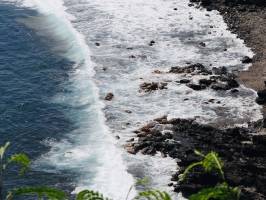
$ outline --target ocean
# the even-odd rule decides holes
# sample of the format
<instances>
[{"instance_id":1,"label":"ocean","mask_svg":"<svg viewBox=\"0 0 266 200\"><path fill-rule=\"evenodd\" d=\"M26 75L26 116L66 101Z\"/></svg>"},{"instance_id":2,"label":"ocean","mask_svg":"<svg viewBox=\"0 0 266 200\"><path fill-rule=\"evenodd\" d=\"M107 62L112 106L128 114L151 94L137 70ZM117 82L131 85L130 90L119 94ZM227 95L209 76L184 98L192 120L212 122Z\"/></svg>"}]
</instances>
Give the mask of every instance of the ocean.
<instances>
[{"instance_id":1,"label":"ocean","mask_svg":"<svg viewBox=\"0 0 266 200\"><path fill-rule=\"evenodd\" d=\"M127 140L134 137L134 131L153 119L165 115L169 118L196 118L198 122L227 126L245 125L248 121L255 121L261 118L260 106L253 103L256 96L254 91L241 86L237 95L231 93L206 90L196 92L187 87L176 82L180 77L165 72L174 66L183 66L189 63L201 63L210 68L223 66L232 71L244 70L250 67L240 61L245 56L253 56L252 51L235 35L230 33L218 12L190 6L188 0L69 0L29 0L21 1L0 1L0 124L1 143L11 141L11 147L9 153L26 152L32 160L32 169L26 177L17 179L12 168L7 176L6 189L25 185L45 185L54 186L74 193L85 188L97 190L114 199L124 199L128 190L137 178L150 177L150 187L171 190L167 185L170 181L172 172L177 168L175 160L157 155L153 157L145 155L129 155L123 147ZM167 89L146 94L139 90L139 85L145 82L168 82ZM105 101L104 97L109 91L115 95L112 101ZM220 104L205 104L210 99L215 99ZM153 72L158 69L162 74ZM206 46L201 46L202 41ZM132 196L136 193L133 189ZM197 77L196 81L202 77Z\"/></svg>"}]
</instances>

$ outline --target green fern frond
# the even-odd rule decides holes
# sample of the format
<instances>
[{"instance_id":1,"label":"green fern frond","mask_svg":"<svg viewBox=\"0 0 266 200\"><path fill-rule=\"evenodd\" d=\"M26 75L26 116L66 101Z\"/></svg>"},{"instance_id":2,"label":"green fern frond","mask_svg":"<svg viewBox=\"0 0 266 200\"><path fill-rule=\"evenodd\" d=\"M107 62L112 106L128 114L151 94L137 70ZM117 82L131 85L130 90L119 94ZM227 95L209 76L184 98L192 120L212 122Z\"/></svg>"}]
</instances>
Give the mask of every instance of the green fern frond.
<instances>
[{"instance_id":1,"label":"green fern frond","mask_svg":"<svg viewBox=\"0 0 266 200\"><path fill-rule=\"evenodd\" d=\"M200 152L196 150L195 149L195 154L201 156L203 159L201 161L190 164L185 170L184 173L179 175L179 181L184 181L184 180L191 171L194 168L198 166L202 166L206 172L218 172L221 176L223 180L225 179L224 176L223 167L223 163L222 161L216 152L211 152L206 155L205 155Z\"/></svg>"},{"instance_id":2,"label":"green fern frond","mask_svg":"<svg viewBox=\"0 0 266 200\"><path fill-rule=\"evenodd\" d=\"M8 164L11 163L15 163L20 165L21 166L21 170L20 170L19 174L22 175L27 171L30 165L30 160L26 154L20 153L19 154L15 154L11 156L8 160Z\"/></svg>"},{"instance_id":3,"label":"green fern frond","mask_svg":"<svg viewBox=\"0 0 266 200\"><path fill-rule=\"evenodd\" d=\"M190 200L239 200L240 196L240 189L238 188L233 188L228 186L228 184L224 183L211 188L207 188L203 189L196 194L190 196L189 199Z\"/></svg>"},{"instance_id":4,"label":"green fern frond","mask_svg":"<svg viewBox=\"0 0 266 200\"><path fill-rule=\"evenodd\" d=\"M0 147L0 159L2 160L6 151L7 147L8 148L10 144L10 142L6 142L5 145Z\"/></svg>"},{"instance_id":5,"label":"green fern frond","mask_svg":"<svg viewBox=\"0 0 266 200\"><path fill-rule=\"evenodd\" d=\"M211 152L207 154L204 158L202 162L202 164L204 168L205 171L207 172L218 171L221 176L224 181L224 173L222 167L223 169L223 163L221 159L219 158L218 154L214 152Z\"/></svg>"},{"instance_id":6,"label":"green fern frond","mask_svg":"<svg viewBox=\"0 0 266 200\"><path fill-rule=\"evenodd\" d=\"M66 200L67 198L65 192L62 191L57 189L47 187L43 187L39 186L41 187L25 187L16 189L10 192L7 197L7 200L13 200L15 196L35 195L39 198L37 199L41 199L45 198L49 200Z\"/></svg>"},{"instance_id":7,"label":"green fern frond","mask_svg":"<svg viewBox=\"0 0 266 200\"><path fill-rule=\"evenodd\" d=\"M177 177L179 177L179 181L181 181L181 182L185 180L185 179L192 169L196 167L197 166L202 166L202 161L200 162L198 162L190 164L185 170L184 173L181 174Z\"/></svg>"},{"instance_id":8,"label":"green fern frond","mask_svg":"<svg viewBox=\"0 0 266 200\"><path fill-rule=\"evenodd\" d=\"M170 195L166 192L157 190L147 190L149 191L144 191L139 193L139 195L135 198L136 200L140 199L155 200L171 200L171 199Z\"/></svg>"},{"instance_id":9,"label":"green fern frond","mask_svg":"<svg viewBox=\"0 0 266 200\"><path fill-rule=\"evenodd\" d=\"M145 177L141 179L137 179L137 180L135 184L137 186L147 186L145 185L149 184L150 181L148 177Z\"/></svg>"},{"instance_id":10,"label":"green fern frond","mask_svg":"<svg viewBox=\"0 0 266 200\"><path fill-rule=\"evenodd\" d=\"M84 190L80 192L77 195L76 200L111 200L109 199L104 197L103 195L98 192L97 192L90 190Z\"/></svg>"}]
</instances>

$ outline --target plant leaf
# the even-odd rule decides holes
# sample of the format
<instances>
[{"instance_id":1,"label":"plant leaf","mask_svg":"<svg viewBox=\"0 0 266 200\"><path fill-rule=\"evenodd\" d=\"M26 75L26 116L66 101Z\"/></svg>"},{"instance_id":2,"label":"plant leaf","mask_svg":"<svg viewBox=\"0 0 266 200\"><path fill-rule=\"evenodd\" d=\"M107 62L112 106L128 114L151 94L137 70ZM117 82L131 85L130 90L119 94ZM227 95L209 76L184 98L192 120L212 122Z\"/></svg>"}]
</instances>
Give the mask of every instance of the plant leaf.
<instances>
[{"instance_id":1,"label":"plant leaf","mask_svg":"<svg viewBox=\"0 0 266 200\"><path fill-rule=\"evenodd\" d=\"M202 162L202 166L203 166L205 171L208 172L216 171L219 172L219 173L223 179L224 181L224 173L222 167L223 169L223 163L221 159L219 158L218 154L214 152L211 152L207 154L204 158Z\"/></svg>"},{"instance_id":2,"label":"plant leaf","mask_svg":"<svg viewBox=\"0 0 266 200\"><path fill-rule=\"evenodd\" d=\"M5 145L0 147L0 155L1 161L3 158L7 148L9 147L10 143L11 142L6 142Z\"/></svg>"},{"instance_id":3,"label":"plant leaf","mask_svg":"<svg viewBox=\"0 0 266 200\"><path fill-rule=\"evenodd\" d=\"M185 169L184 173L180 174L179 176L179 180L180 182L184 181L187 176L190 172L191 170L197 166L201 166L202 165L202 161L200 162L196 162L191 164Z\"/></svg>"},{"instance_id":4,"label":"plant leaf","mask_svg":"<svg viewBox=\"0 0 266 200\"><path fill-rule=\"evenodd\" d=\"M145 177L141 179L137 179L137 180L135 184L137 186L147 186L145 185L149 184L150 181L148 177Z\"/></svg>"},{"instance_id":5,"label":"plant leaf","mask_svg":"<svg viewBox=\"0 0 266 200\"><path fill-rule=\"evenodd\" d=\"M204 157L206 156L199 151L198 150L194 150L194 153L199 156Z\"/></svg>"},{"instance_id":6,"label":"plant leaf","mask_svg":"<svg viewBox=\"0 0 266 200\"><path fill-rule=\"evenodd\" d=\"M189 199L190 200L238 200L240 195L239 196L240 192L239 188L233 188L229 187L226 183L224 183L211 188L205 188L201 190L196 194L190 196Z\"/></svg>"},{"instance_id":7,"label":"plant leaf","mask_svg":"<svg viewBox=\"0 0 266 200\"><path fill-rule=\"evenodd\" d=\"M25 187L16 189L12 191L8 194L7 200L11 200L16 196L33 195L34 195L38 196L38 198L42 198L45 197L49 200L65 200L67 199L66 196L65 192L64 192L60 190L48 187L42 186L38 187Z\"/></svg>"},{"instance_id":8,"label":"plant leaf","mask_svg":"<svg viewBox=\"0 0 266 200\"><path fill-rule=\"evenodd\" d=\"M101 194L98 192L97 192L90 190L84 190L82 191L77 194L76 200L108 200L108 198L106 198Z\"/></svg>"},{"instance_id":9,"label":"plant leaf","mask_svg":"<svg viewBox=\"0 0 266 200\"><path fill-rule=\"evenodd\" d=\"M171 200L171 199L170 195L166 192L157 190L147 190L149 191L144 191L139 193L139 195L134 199L144 199L142 198L149 200Z\"/></svg>"},{"instance_id":10,"label":"plant leaf","mask_svg":"<svg viewBox=\"0 0 266 200\"><path fill-rule=\"evenodd\" d=\"M30 160L26 154L21 153L19 154L15 154L10 157L8 161L8 165L10 163L15 163L20 165L21 167L19 174L21 175L25 173L28 169L30 165Z\"/></svg>"}]
</instances>

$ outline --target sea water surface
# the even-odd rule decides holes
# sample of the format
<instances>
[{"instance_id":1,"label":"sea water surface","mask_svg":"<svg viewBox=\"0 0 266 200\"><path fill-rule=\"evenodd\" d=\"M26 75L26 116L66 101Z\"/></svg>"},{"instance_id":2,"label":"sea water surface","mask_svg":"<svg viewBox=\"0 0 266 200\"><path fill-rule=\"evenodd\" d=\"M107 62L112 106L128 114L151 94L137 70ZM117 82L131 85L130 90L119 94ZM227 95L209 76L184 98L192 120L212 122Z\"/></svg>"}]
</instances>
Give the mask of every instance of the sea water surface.
<instances>
[{"instance_id":1,"label":"sea water surface","mask_svg":"<svg viewBox=\"0 0 266 200\"><path fill-rule=\"evenodd\" d=\"M189 5L189 0L64 0L29 0L21 1L12 0L0 3L1 13L1 39L0 103L1 115L1 142L9 140L13 145L12 151L25 151L33 158L33 170L28 181L8 181L9 187L21 184L49 184L74 192L86 188L96 189L115 199L124 199L129 188L137 178L150 177L151 181L150 186L171 191L167 185L170 181L171 174L177 167L174 160L157 155L153 157L141 155L130 155L122 149L128 139L135 136L133 131L155 118L165 115L169 117L195 118L202 123L210 123L219 126L229 126L242 125L261 118L260 107L254 103L255 92L242 86L238 95L227 92L218 93L212 90L194 91L187 87L176 82L180 77L166 73L159 74L153 73L156 69L165 72L174 66L184 66L188 63L202 63L210 68L224 66L231 70L244 70L249 66L241 64L241 57L254 55L237 36L230 33L218 12L211 12ZM168 89L147 94L139 91L139 85L144 82L168 82ZM104 96L109 92L114 93L114 99L109 102L104 101ZM221 103L205 104L209 99L213 99ZM201 47L200 42L206 42L206 47ZM148 45L152 41L156 42L153 46ZM115 136L119 136L120 140L115 140ZM196 77L195 82L201 77Z\"/></svg>"},{"instance_id":2,"label":"sea water surface","mask_svg":"<svg viewBox=\"0 0 266 200\"><path fill-rule=\"evenodd\" d=\"M47 39L37 36L34 31L28 28L18 20L28 18L39 15L36 11L19 7L6 2L0 2L0 95L0 123L1 145L10 140L11 146L8 153L26 152L33 161L49 150L49 147L43 143L48 138L55 140L61 139L63 135L76 129L76 126L64 113L71 108L66 105L54 103L50 100L58 93L64 91L64 84L68 82L69 77L68 72L72 69L73 63L59 55L52 52L50 48L55 45ZM24 185L48 185L69 188L73 182L73 175L69 174L67 170L55 173L36 169L29 172L26 179L18 178L14 171L11 171L6 178L5 186L9 189Z\"/></svg>"}]
</instances>

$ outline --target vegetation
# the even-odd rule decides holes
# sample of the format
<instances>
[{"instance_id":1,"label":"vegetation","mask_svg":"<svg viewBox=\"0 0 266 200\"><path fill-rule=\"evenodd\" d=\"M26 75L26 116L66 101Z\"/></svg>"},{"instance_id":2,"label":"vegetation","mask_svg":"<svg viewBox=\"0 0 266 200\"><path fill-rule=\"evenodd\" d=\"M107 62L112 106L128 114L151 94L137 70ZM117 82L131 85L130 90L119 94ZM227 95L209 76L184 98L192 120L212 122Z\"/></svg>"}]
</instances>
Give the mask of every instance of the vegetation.
<instances>
[{"instance_id":1,"label":"vegetation","mask_svg":"<svg viewBox=\"0 0 266 200\"><path fill-rule=\"evenodd\" d=\"M213 152L211 152L205 155L196 150L195 149L195 154L201 157L202 157L202 159L201 161L190 164L185 170L184 173L179 176L179 180L182 181L183 181L192 169L198 166L202 166L204 168L205 172L218 172L223 180L225 180L223 169L223 163L221 159L219 157L217 153Z\"/></svg>"},{"instance_id":2,"label":"vegetation","mask_svg":"<svg viewBox=\"0 0 266 200\"><path fill-rule=\"evenodd\" d=\"M11 155L10 157L6 157L6 152L10 144L7 142L4 146L0 147L0 200L12 200L19 196L26 196L24 195L35 196L39 200L47 199L50 200L65 200L70 199L65 192L57 189L44 186L30 187L23 187L15 189L9 191L6 197L4 199L3 192L3 178L6 171L9 165L15 164L20 166L19 175L24 175L29 168L30 164L30 160L27 155L23 154L23 153ZM218 172L222 178L223 182L212 188L205 188L200 191L196 194L191 195L188 200L238 200L240 195L240 190L237 188L233 188L228 185L225 180L223 169L223 164L217 153L211 152L206 155L203 154L198 151L194 152L202 158L200 162L193 163L187 167L183 174L180 175L180 181L184 181L188 174L191 173L193 168L201 166L207 172ZM150 190L140 192L133 200L172 200L170 196L167 192L156 190ZM76 200L111 200L105 196L100 193L90 190L83 190L76 195ZM148 181L145 177L144 179L137 180L136 185L146 185ZM128 200L130 192L131 192L134 186L131 186L125 199Z\"/></svg>"},{"instance_id":3,"label":"vegetation","mask_svg":"<svg viewBox=\"0 0 266 200\"><path fill-rule=\"evenodd\" d=\"M204 171L209 173L210 172L216 172L221 176L222 182L223 183L218 183L215 187L209 188L205 188L201 190L196 194L191 195L188 200L239 200L240 196L240 189L237 187L230 187L226 182L223 169L223 163L217 153L213 152L211 152L205 155L200 152L196 150L195 149L195 154L201 157L202 159L201 161L190 164L185 170L184 173L179 176L179 181L183 181L192 170L193 168L198 167L203 167Z\"/></svg>"}]
</instances>

